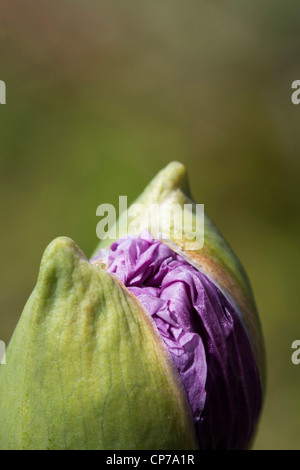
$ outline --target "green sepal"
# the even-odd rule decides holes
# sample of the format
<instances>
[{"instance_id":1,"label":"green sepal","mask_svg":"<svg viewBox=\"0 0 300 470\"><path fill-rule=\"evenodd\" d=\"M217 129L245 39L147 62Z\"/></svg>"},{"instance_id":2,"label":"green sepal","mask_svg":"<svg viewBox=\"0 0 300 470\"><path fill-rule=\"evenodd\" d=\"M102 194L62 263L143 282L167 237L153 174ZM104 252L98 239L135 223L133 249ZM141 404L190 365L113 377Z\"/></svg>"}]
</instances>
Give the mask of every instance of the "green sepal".
<instances>
[{"instance_id":1,"label":"green sepal","mask_svg":"<svg viewBox=\"0 0 300 470\"><path fill-rule=\"evenodd\" d=\"M152 319L133 296L127 291L108 273L92 265L72 240L60 236L47 247L43 256L37 283L24 309L7 351L6 365L0 366L0 449L73 449L84 450L103 449L107 450L138 449L197 449L197 444L191 411L177 371Z\"/></svg>"}]
</instances>

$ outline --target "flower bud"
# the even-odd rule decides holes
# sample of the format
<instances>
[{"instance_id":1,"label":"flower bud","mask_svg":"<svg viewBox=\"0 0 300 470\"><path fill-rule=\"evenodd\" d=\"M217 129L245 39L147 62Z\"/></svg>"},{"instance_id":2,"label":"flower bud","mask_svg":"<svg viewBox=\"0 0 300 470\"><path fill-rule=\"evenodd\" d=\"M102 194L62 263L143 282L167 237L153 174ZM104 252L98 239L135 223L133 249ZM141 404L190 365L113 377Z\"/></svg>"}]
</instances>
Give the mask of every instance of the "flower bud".
<instances>
[{"instance_id":1,"label":"flower bud","mask_svg":"<svg viewBox=\"0 0 300 470\"><path fill-rule=\"evenodd\" d=\"M190 212L182 227L182 237L178 239L175 226L171 227L170 239L163 238L164 245L168 245L170 252L166 258L156 255L162 251L156 247L162 235L148 217L143 227L146 231L141 235L141 221L139 216L132 215L131 207L122 215L117 225L120 240L112 245L108 257L108 271L113 273L135 294L150 313L171 353L182 378L192 409L200 448L248 448L253 438L262 405L265 386L265 356L263 338L254 298L246 272L234 252L206 213L204 215L204 244L198 242L203 239L202 227L197 224L197 206L190 195L185 166L173 161L157 175L135 202L143 206L145 213L149 213L151 205L165 207L172 213L180 205L185 216L186 209ZM194 333L194 345L189 355L184 347L178 346L178 339ZM103 255L100 250L108 244L108 239L101 241L94 254L93 262ZM160 286L156 284L157 272L162 277ZM174 263L181 264L173 270ZM166 297L162 306L162 297ZM177 254L176 263L173 258ZM202 358L200 352L202 346Z\"/></svg>"},{"instance_id":2,"label":"flower bud","mask_svg":"<svg viewBox=\"0 0 300 470\"><path fill-rule=\"evenodd\" d=\"M149 227L143 232L136 218L132 216L129 224L119 221L119 237L106 249L107 240L100 243L90 262L71 239L63 237L55 239L46 249L42 259L37 283L25 307L7 350L6 365L0 367L0 449L104 449L108 450L135 449L227 449L248 448L254 433L261 407L264 385L264 352L261 332L249 281L239 261L206 214L204 246L199 246L199 238L191 236L195 233L196 206L189 196L184 165L174 162L159 173L137 200L146 207L155 204L179 205L190 204L189 223L185 225L181 242L174 238L175 226L169 240L161 241L159 233Z\"/></svg>"}]
</instances>

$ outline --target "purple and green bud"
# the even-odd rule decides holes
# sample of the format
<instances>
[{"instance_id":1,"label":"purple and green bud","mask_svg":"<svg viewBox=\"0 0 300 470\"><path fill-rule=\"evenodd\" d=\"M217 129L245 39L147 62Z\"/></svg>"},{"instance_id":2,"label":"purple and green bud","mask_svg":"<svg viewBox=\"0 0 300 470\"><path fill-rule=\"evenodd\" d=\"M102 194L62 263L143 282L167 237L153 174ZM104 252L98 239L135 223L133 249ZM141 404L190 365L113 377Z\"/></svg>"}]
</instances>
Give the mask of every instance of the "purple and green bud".
<instances>
[{"instance_id":1,"label":"purple and green bud","mask_svg":"<svg viewBox=\"0 0 300 470\"><path fill-rule=\"evenodd\" d=\"M102 240L90 262L72 240L62 237L53 241L44 252L36 286L26 305L7 350L5 366L0 366L0 449L84 449L129 450L238 449L248 448L255 432L261 408L264 389L264 348L254 300L248 279L240 263L227 243L206 215L204 245L199 248L197 236L192 247L195 224L193 208L195 204L189 195L184 166L174 162L161 171L137 200L143 204L191 204L190 226L185 226L181 242L174 238L161 243L158 233L141 232L133 216L129 222L130 233L122 233L122 216L119 225L119 237L112 244Z\"/></svg>"},{"instance_id":2,"label":"purple and green bud","mask_svg":"<svg viewBox=\"0 0 300 470\"><path fill-rule=\"evenodd\" d=\"M186 391L192 411L200 449L247 449L257 422L262 402L260 379L247 332L243 319L216 285L206 275L148 233L144 233L139 237L128 237L115 242L107 253L103 249L91 262L107 264L107 271L117 277L140 302L152 318L175 363Z\"/></svg>"}]
</instances>

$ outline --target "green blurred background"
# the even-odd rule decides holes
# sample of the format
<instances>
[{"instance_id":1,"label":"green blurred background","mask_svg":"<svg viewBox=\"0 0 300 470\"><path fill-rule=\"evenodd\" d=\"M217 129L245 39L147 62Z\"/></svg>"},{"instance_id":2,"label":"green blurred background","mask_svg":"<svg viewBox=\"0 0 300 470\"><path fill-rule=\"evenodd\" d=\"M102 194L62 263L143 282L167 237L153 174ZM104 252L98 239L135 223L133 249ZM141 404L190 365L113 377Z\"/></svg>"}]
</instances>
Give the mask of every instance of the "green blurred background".
<instances>
[{"instance_id":1,"label":"green blurred background","mask_svg":"<svg viewBox=\"0 0 300 470\"><path fill-rule=\"evenodd\" d=\"M180 0L118 1L74 0L11 0L0 2L0 78L7 84L7 104L0 107L1 276L0 285L0 338L8 342L36 280L43 250L55 236L64 235L71 237L89 257L96 245L96 207L103 202L117 204L119 195L126 195L131 202L156 173L171 160L180 160L188 166L192 193L198 203L202 203L241 259L249 275L258 305L267 348L268 384L264 408L254 449L300 449L300 367L291 363L291 342L300 338L300 318L297 300L300 269L299 235L300 193L300 107L291 103L291 83L300 77L300 2L290 0L230 0L226 1Z\"/></svg>"}]
</instances>

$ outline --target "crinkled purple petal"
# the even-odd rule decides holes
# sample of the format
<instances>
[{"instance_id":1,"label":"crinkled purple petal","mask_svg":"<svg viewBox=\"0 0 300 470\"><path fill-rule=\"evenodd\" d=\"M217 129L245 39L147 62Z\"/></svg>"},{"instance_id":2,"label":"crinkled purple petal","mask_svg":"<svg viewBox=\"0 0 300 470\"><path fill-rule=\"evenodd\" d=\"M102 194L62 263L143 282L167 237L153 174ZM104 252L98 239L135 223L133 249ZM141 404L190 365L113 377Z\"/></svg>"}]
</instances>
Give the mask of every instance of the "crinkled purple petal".
<instances>
[{"instance_id":1,"label":"crinkled purple petal","mask_svg":"<svg viewBox=\"0 0 300 470\"><path fill-rule=\"evenodd\" d=\"M242 449L247 448L259 415L262 398L260 381L256 364L247 334L239 316L220 290L212 281L164 244L147 234L143 234L139 237L129 237L113 243L108 254L108 271L116 276L141 302L152 317L177 367L189 399L193 413L200 449Z\"/></svg>"}]
</instances>

